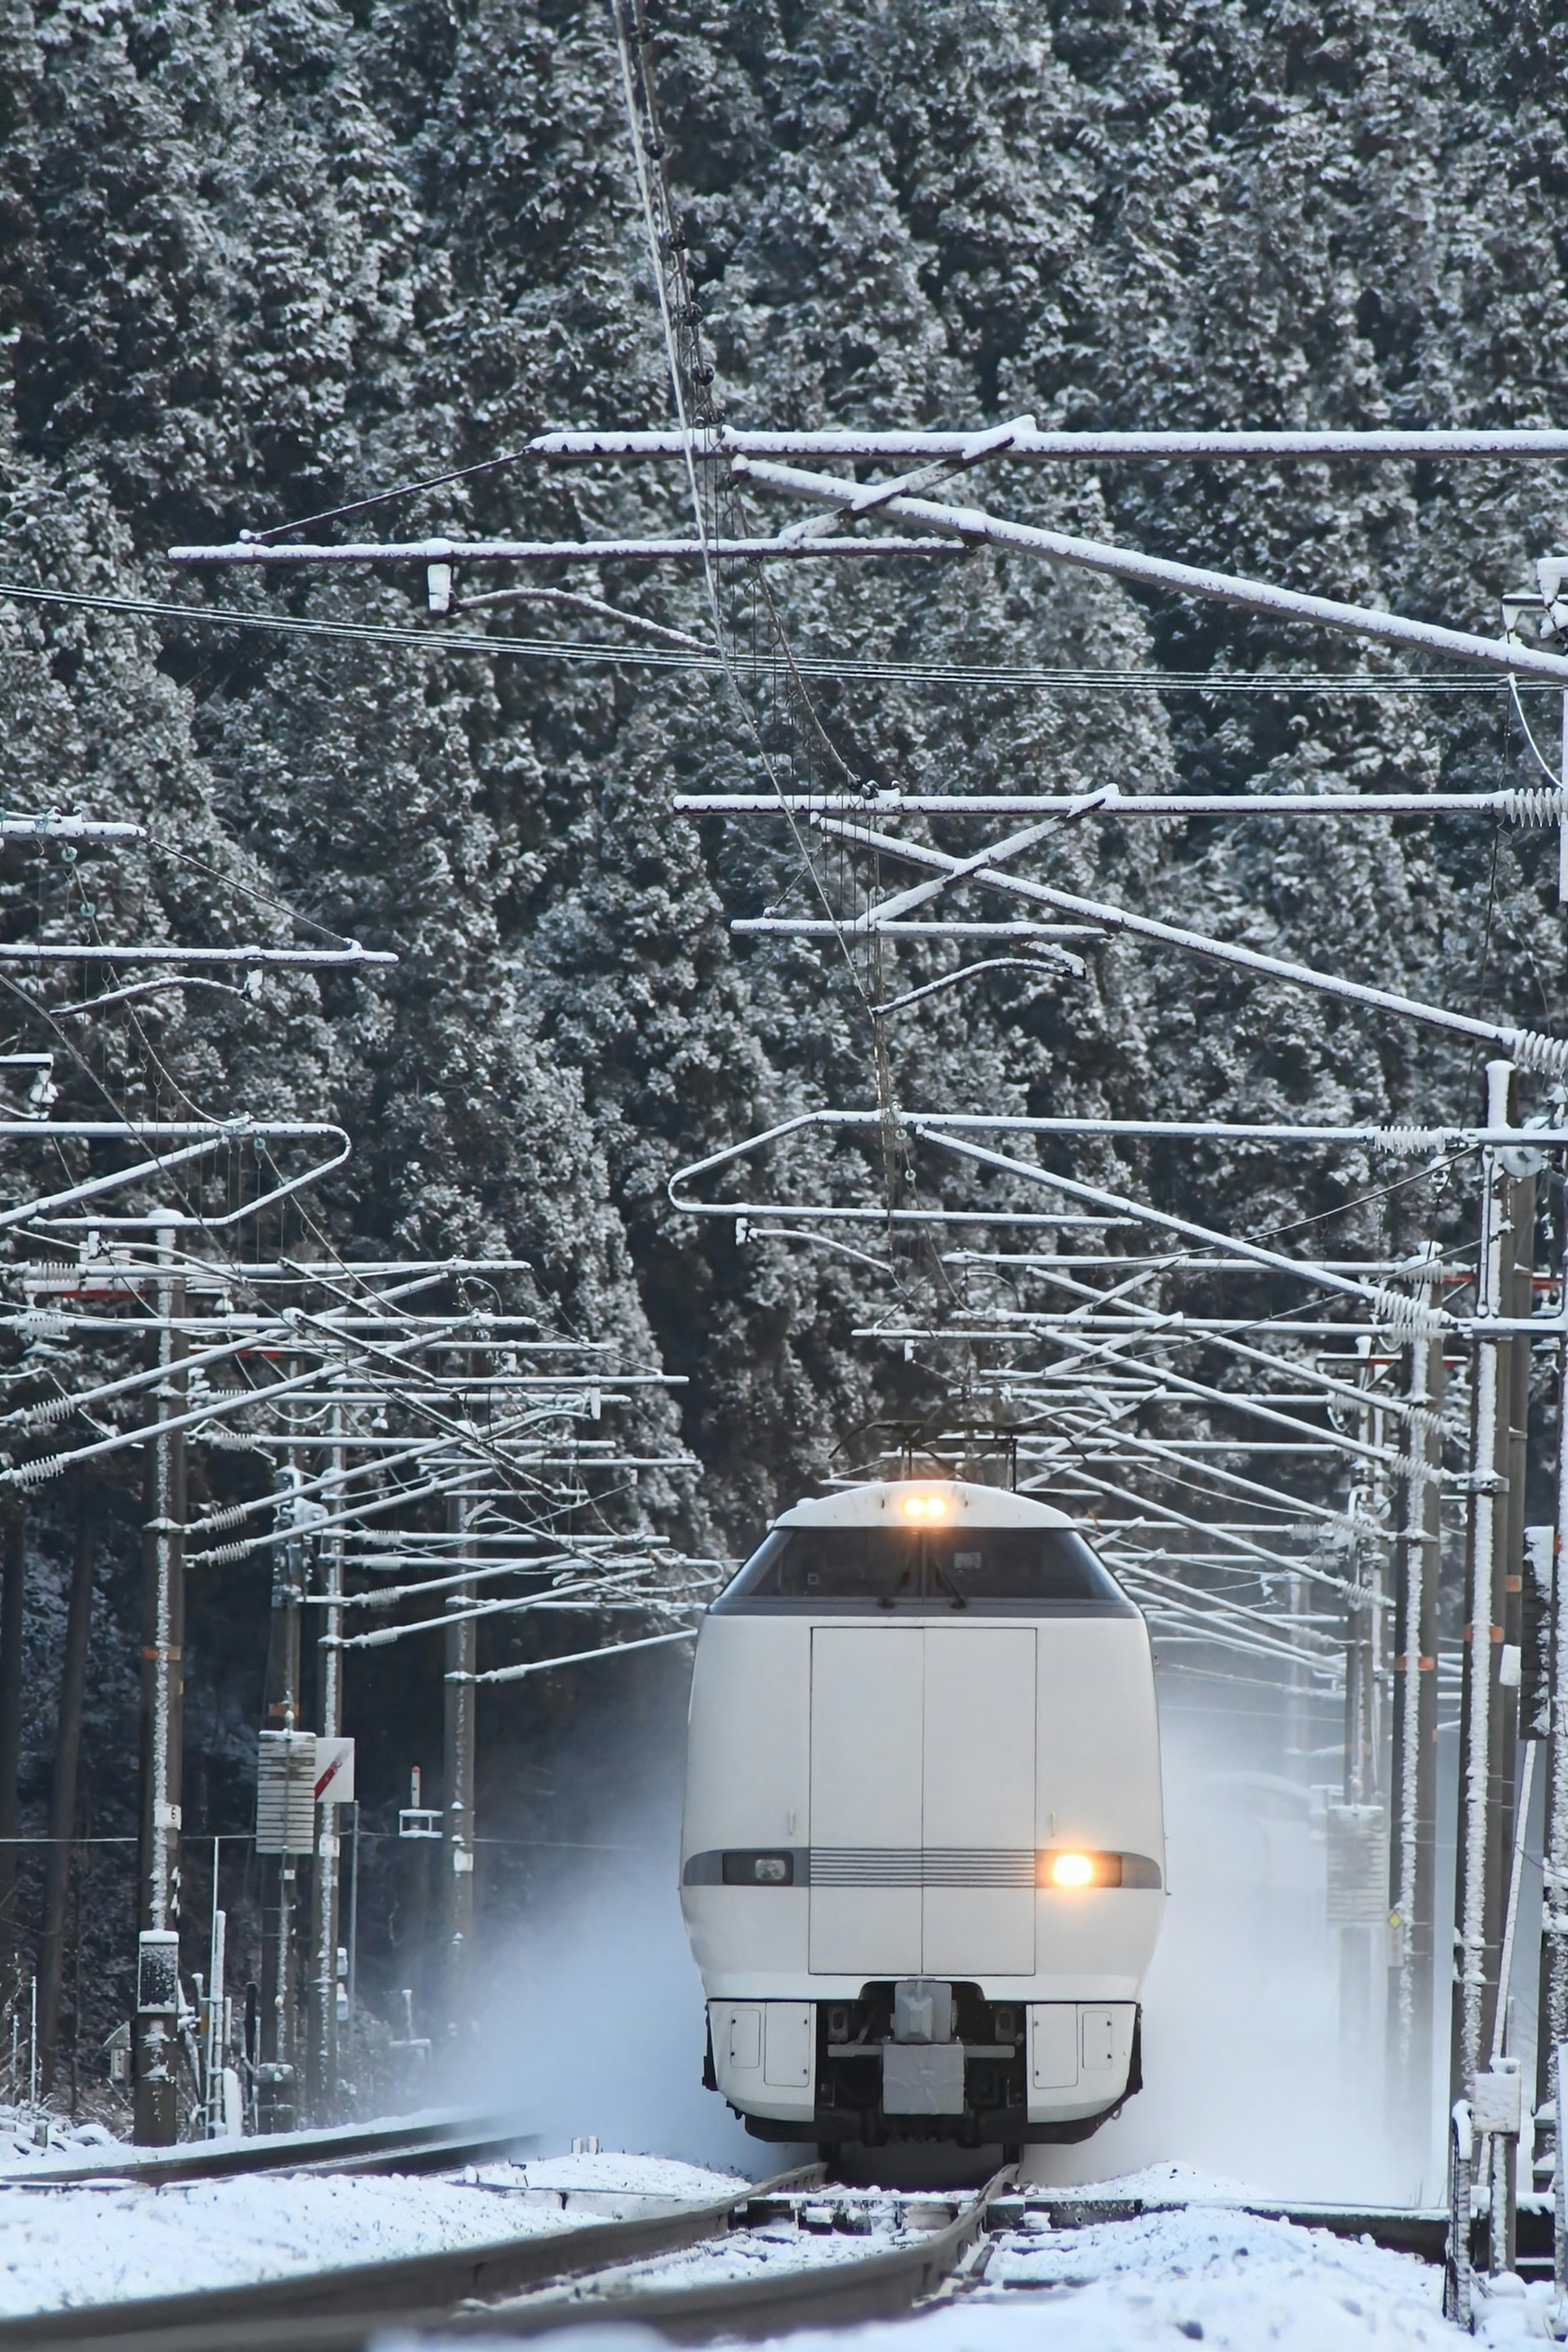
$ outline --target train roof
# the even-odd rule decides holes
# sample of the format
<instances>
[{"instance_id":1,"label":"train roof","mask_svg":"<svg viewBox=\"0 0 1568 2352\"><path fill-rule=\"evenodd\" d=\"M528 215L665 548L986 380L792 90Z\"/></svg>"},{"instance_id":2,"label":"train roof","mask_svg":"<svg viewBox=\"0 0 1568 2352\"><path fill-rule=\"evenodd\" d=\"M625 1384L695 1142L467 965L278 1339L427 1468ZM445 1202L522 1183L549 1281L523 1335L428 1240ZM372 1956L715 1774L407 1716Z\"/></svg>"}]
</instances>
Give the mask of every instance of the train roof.
<instances>
[{"instance_id":1,"label":"train roof","mask_svg":"<svg viewBox=\"0 0 1568 2352\"><path fill-rule=\"evenodd\" d=\"M1068 1513L1004 1488L956 1480L916 1479L879 1481L846 1488L824 1497L805 1500L777 1516L774 1526L860 1526L930 1524L964 1524L999 1528L1030 1527L1073 1528L1077 1523ZM906 1511L906 1503L916 1498L941 1498L945 1508L930 1516Z\"/></svg>"}]
</instances>

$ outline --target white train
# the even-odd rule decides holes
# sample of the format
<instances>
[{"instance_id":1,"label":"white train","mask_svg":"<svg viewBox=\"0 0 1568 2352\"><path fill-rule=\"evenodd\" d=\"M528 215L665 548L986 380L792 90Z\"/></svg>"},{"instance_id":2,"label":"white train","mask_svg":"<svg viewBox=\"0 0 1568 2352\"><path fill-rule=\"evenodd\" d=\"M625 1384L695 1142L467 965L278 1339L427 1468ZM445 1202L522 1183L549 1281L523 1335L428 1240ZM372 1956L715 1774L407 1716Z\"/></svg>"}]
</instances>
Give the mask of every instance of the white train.
<instances>
[{"instance_id":1,"label":"white train","mask_svg":"<svg viewBox=\"0 0 1568 2352\"><path fill-rule=\"evenodd\" d=\"M949 2138L967 2146L1086 2138L1141 2085L1139 1993L1163 1913L1164 1849L1157 1718L1148 1632L1142 1617L1065 1515L1016 1494L955 1481L867 1484L788 1510L703 1620L692 1685L681 1868L683 1910L709 2006L708 2081L761 2138L877 2146L890 2138Z\"/></svg>"}]
</instances>

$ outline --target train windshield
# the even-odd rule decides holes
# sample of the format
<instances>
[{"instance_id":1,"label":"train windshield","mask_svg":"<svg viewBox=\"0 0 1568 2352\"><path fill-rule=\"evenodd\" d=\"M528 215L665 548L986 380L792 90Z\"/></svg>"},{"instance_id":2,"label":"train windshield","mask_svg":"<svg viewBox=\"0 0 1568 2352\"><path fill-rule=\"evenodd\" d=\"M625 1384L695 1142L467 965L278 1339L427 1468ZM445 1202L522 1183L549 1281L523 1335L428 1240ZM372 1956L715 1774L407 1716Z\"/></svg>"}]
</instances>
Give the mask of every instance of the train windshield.
<instances>
[{"instance_id":1,"label":"train windshield","mask_svg":"<svg viewBox=\"0 0 1568 2352\"><path fill-rule=\"evenodd\" d=\"M1082 1538L1070 1528L1041 1527L929 1530L871 1527L797 1527L774 1529L716 1603L718 1610L830 1610L862 1612L868 1607L929 1612L977 1607L988 1613L1132 1614L1132 1605Z\"/></svg>"}]
</instances>

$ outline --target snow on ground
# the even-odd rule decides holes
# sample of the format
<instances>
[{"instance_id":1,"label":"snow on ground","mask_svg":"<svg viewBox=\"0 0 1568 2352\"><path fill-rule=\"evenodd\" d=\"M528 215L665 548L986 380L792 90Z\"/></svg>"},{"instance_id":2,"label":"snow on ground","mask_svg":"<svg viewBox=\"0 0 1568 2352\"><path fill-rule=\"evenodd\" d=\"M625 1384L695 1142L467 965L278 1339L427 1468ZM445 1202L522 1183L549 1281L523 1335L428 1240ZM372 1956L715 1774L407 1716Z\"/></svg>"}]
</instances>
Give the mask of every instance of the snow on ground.
<instances>
[{"instance_id":1,"label":"snow on ground","mask_svg":"<svg viewBox=\"0 0 1568 2352\"><path fill-rule=\"evenodd\" d=\"M58 2116L0 2103L0 2178L53 2164L79 2166L117 2159L117 2151L129 2155L106 2126L97 2122L70 2123Z\"/></svg>"},{"instance_id":2,"label":"snow on ground","mask_svg":"<svg viewBox=\"0 0 1568 2352\"><path fill-rule=\"evenodd\" d=\"M624 2198L626 2212L647 2211L648 2199L707 2201L739 2185L731 2177L660 2158L586 2155L540 2158L526 2164L474 2166L457 2175L327 2177L279 2174L155 2187L120 2181L49 2188L38 2172L25 2185L0 2182L0 2315L215 2287L555 2229L584 2218L560 2192L584 2193L596 2219Z\"/></svg>"},{"instance_id":3,"label":"snow on ground","mask_svg":"<svg viewBox=\"0 0 1568 2352\"><path fill-rule=\"evenodd\" d=\"M1440 2318L1440 2273L1410 2257L1218 2208L1197 2206L1068 2231L1019 2231L999 2244L978 2290L903 2322L878 2323L849 2333L794 2335L791 2352L1174 2352L1186 2341L1242 2352L1396 2352L1466 2341Z\"/></svg>"},{"instance_id":4,"label":"snow on ground","mask_svg":"<svg viewBox=\"0 0 1568 2352\"><path fill-rule=\"evenodd\" d=\"M697 2166L671 2158L605 2151L537 2157L523 2162L468 2168L464 2179L543 2190L608 2192L684 2200L716 2199L751 2185L742 2176Z\"/></svg>"}]
</instances>

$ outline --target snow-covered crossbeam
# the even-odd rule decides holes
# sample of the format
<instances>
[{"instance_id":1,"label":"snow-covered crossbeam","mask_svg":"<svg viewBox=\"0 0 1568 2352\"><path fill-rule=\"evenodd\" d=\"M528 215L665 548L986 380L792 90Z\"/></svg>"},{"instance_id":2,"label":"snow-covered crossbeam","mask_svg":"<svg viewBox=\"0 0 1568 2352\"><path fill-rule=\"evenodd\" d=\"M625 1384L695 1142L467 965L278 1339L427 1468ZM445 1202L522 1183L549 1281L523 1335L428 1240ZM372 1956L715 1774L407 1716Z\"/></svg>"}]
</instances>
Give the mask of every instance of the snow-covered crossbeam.
<instances>
[{"instance_id":1,"label":"snow-covered crossbeam","mask_svg":"<svg viewBox=\"0 0 1568 2352\"><path fill-rule=\"evenodd\" d=\"M1257 458L1264 459L1568 458L1568 431L1553 428L1484 429L1105 431L1040 430L1030 417L1007 426L1005 438L991 429L947 430L829 428L813 431L770 431L694 425L691 429L558 430L535 436L523 454L542 459L669 458L744 456L876 460L972 462L978 442L991 441L984 456L1039 461L1156 460Z\"/></svg>"},{"instance_id":2,"label":"snow-covered crossbeam","mask_svg":"<svg viewBox=\"0 0 1568 2352\"><path fill-rule=\"evenodd\" d=\"M1124 794L1113 786L1092 797L1026 793L979 794L879 791L873 796L852 793L682 793L671 798L675 813L690 814L1036 814L1079 817L1093 815L1162 818L1276 816L1291 819L1354 814L1488 815L1522 825L1545 826L1568 816L1568 786L1474 793L1242 793L1224 794Z\"/></svg>"},{"instance_id":3,"label":"snow-covered crossbeam","mask_svg":"<svg viewBox=\"0 0 1568 2352\"><path fill-rule=\"evenodd\" d=\"M1166 559L995 515L900 492L877 500L878 511L952 536L967 545L994 545L1203 601L1225 602L1259 614L1441 655L1472 665L1568 687L1568 657L1531 649L1508 637L1494 638ZM881 487L742 456L731 460L734 472L760 483L814 501L847 508L865 506L868 491Z\"/></svg>"},{"instance_id":4,"label":"snow-covered crossbeam","mask_svg":"<svg viewBox=\"0 0 1568 2352\"><path fill-rule=\"evenodd\" d=\"M169 563L184 568L231 566L296 567L319 564L373 565L595 563L598 562L816 558L828 556L883 558L950 556L958 551L950 536L783 539L777 536L699 538L684 536L540 541L428 539L397 542L359 541L320 543L244 538L233 542L174 547L166 551Z\"/></svg>"},{"instance_id":5,"label":"snow-covered crossbeam","mask_svg":"<svg viewBox=\"0 0 1568 2352\"><path fill-rule=\"evenodd\" d=\"M230 946L193 948L174 944L112 943L60 940L0 943L0 962L66 961L122 965L237 966L295 969L368 965L391 966L399 961L395 952L365 949L354 941L343 949L284 948L239 943Z\"/></svg>"},{"instance_id":6,"label":"snow-covered crossbeam","mask_svg":"<svg viewBox=\"0 0 1568 2352\"><path fill-rule=\"evenodd\" d=\"M81 815L53 810L38 814L0 813L0 840L15 839L129 841L146 838L146 827L132 823L91 819Z\"/></svg>"}]
</instances>

